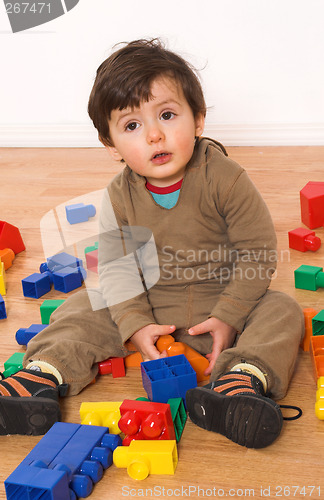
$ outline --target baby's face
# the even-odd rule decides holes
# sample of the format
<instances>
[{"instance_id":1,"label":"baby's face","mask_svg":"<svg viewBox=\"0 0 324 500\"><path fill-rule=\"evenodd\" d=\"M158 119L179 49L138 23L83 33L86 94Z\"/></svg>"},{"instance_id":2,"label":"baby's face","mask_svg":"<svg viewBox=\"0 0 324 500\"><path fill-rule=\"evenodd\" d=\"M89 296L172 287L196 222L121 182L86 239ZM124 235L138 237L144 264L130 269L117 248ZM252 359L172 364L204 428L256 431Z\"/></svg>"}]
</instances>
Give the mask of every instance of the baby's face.
<instances>
[{"instance_id":1,"label":"baby's face","mask_svg":"<svg viewBox=\"0 0 324 500\"><path fill-rule=\"evenodd\" d=\"M142 102L138 108L127 108L120 110L113 110L109 122L110 135L114 146L108 148L113 157L117 160L123 159L132 170L145 177L151 184L162 187L170 185L182 179L187 164L191 158L194 149L195 137L202 135L204 124L204 116L195 117L182 91L173 79L160 77L153 82L151 90L152 98L147 102Z\"/></svg>"}]
</instances>

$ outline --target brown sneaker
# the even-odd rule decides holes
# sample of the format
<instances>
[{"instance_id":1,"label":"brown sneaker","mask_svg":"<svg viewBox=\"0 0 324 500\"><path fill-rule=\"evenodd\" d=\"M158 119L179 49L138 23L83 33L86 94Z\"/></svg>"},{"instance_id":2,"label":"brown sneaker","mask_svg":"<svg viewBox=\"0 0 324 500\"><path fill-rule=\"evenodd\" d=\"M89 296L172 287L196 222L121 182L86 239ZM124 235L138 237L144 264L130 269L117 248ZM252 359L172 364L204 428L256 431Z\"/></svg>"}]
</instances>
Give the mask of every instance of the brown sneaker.
<instances>
[{"instance_id":1,"label":"brown sneaker","mask_svg":"<svg viewBox=\"0 0 324 500\"><path fill-rule=\"evenodd\" d=\"M59 385L56 377L51 374L30 370L24 369L9 377L4 379L0 382L0 435L16 434L41 435L46 433L53 424L61 419L60 409L58 401L59 391Z\"/></svg>"}]
</instances>

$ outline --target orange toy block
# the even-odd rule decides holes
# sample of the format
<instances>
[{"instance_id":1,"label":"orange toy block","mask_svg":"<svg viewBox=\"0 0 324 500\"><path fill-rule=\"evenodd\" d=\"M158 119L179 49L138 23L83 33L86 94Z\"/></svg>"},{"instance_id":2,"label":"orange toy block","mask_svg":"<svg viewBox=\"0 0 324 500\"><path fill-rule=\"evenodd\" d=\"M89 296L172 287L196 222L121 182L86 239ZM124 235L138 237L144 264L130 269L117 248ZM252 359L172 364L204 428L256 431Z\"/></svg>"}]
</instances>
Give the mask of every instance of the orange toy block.
<instances>
[{"instance_id":1,"label":"orange toy block","mask_svg":"<svg viewBox=\"0 0 324 500\"><path fill-rule=\"evenodd\" d=\"M6 248L4 249L0 249L0 261L4 263L4 267L6 271L9 267L11 267L13 261L15 257L15 253L10 248Z\"/></svg>"},{"instance_id":2,"label":"orange toy block","mask_svg":"<svg viewBox=\"0 0 324 500\"><path fill-rule=\"evenodd\" d=\"M4 221L0 221L0 249L10 248L16 254L22 252L25 248L20 232L18 228Z\"/></svg>"},{"instance_id":3,"label":"orange toy block","mask_svg":"<svg viewBox=\"0 0 324 500\"><path fill-rule=\"evenodd\" d=\"M130 367L140 367L140 365L143 360L142 355L138 352L134 352L124 358L125 365L127 368ZM129 339L124 346L130 351L136 351L135 347Z\"/></svg>"},{"instance_id":4,"label":"orange toy block","mask_svg":"<svg viewBox=\"0 0 324 500\"><path fill-rule=\"evenodd\" d=\"M184 354L185 356L196 373L197 377L197 382L208 380L210 376L203 374L209 365L209 361L207 359L192 348L184 343L175 341L172 335L164 335L160 336L156 343L156 346L160 353L166 350L167 356L174 356Z\"/></svg>"},{"instance_id":5,"label":"orange toy block","mask_svg":"<svg viewBox=\"0 0 324 500\"><path fill-rule=\"evenodd\" d=\"M303 311L305 323L305 332L303 340L301 342L300 346L302 350L308 352L310 349L310 340L313 335L312 326L312 318L319 312L312 308L304 308Z\"/></svg>"},{"instance_id":6,"label":"orange toy block","mask_svg":"<svg viewBox=\"0 0 324 500\"><path fill-rule=\"evenodd\" d=\"M317 336L312 336L310 340L310 344L311 348L310 351L313 365L314 375L315 381L324 376L324 335L319 335Z\"/></svg>"}]
</instances>

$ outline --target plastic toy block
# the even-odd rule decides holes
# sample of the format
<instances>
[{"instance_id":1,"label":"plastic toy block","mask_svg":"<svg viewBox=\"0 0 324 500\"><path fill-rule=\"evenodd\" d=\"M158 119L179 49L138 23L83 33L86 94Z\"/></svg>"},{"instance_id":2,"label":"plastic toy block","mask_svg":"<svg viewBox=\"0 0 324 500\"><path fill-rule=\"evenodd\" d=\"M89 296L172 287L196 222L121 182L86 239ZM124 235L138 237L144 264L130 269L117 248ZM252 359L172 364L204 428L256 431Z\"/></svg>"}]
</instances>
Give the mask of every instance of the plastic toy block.
<instances>
[{"instance_id":1,"label":"plastic toy block","mask_svg":"<svg viewBox=\"0 0 324 500\"><path fill-rule=\"evenodd\" d=\"M111 374L112 374L113 378L124 377L125 375L125 368L124 359L120 357L112 357L105 360L103 361L98 363L98 370L100 375Z\"/></svg>"},{"instance_id":2,"label":"plastic toy block","mask_svg":"<svg viewBox=\"0 0 324 500\"><path fill-rule=\"evenodd\" d=\"M4 263L0 261L0 294L2 295L6 295L6 277Z\"/></svg>"},{"instance_id":3,"label":"plastic toy block","mask_svg":"<svg viewBox=\"0 0 324 500\"><path fill-rule=\"evenodd\" d=\"M209 379L209 375L205 375L204 372L209 366L209 362L207 359L192 348L184 343L180 342L175 342L174 337L170 335L164 335L160 336L155 345L161 354L165 350L168 356L173 356L181 354L184 354L187 359L192 367L195 371L197 376L197 382L204 381Z\"/></svg>"},{"instance_id":4,"label":"plastic toy block","mask_svg":"<svg viewBox=\"0 0 324 500\"><path fill-rule=\"evenodd\" d=\"M6 309L4 300L0 293L0 319L6 319L7 317Z\"/></svg>"},{"instance_id":5,"label":"plastic toy block","mask_svg":"<svg viewBox=\"0 0 324 500\"><path fill-rule=\"evenodd\" d=\"M128 355L124 358L125 365L127 368L130 367L140 367L143 360L142 356L141 355L136 349L135 347L129 339L125 344L126 349L129 351L137 351Z\"/></svg>"},{"instance_id":6,"label":"plastic toy block","mask_svg":"<svg viewBox=\"0 0 324 500\"><path fill-rule=\"evenodd\" d=\"M0 250L4 249L9 248L16 254L22 252L25 248L20 232L18 228L4 221L0 221Z\"/></svg>"},{"instance_id":7,"label":"plastic toy block","mask_svg":"<svg viewBox=\"0 0 324 500\"><path fill-rule=\"evenodd\" d=\"M0 249L0 262L1 260L4 264L5 271L6 270L12 266L13 261L15 257L15 253L10 248Z\"/></svg>"},{"instance_id":8,"label":"plastic toy block","mask_svg":"<svg viewBox=\"0 0 324 500\"><path fill-rule=\"evenodd\" d=\"M80 407L80 412L81 424L103 426L109 428L109 432L116 435L120 434L121 430L119 428L118 423L121 416L120 411L120 407L123 402L83 402ZM120 439L120 446L122 442Z\"/></svg>"},{"instance_id":9,"label":"plastic toy block","mask_svg":"<svg viewBox=\"0 0 324 500\"><path fill-rule=\"evenodd\" d=\"M108 468L112 464L113 452L116 447L116 436L111 436L106 427L90 426L69 423L57 422L51 428L9 477L5 480L5 486L8 499L40 499L65 500L88 497L93 489L93 485L103 477L103 470Z\"/></svg>"},{"instance_id":10,"label":"plastic toy block","mask_svg":"<svg viewBox=\"0 0 324 500\"><path fill-rule=\"evenodd\" d=\"M88 221L90 217L94 217L96 214L96 210L95 206L91 204L87 205L83 203L79 203L77 204L68 205L65 207L66 211L66 215L67 219L70 224L74 224Z\"/></svg>"},{"instance_id":11,"label":"plastic toy block","mask_svg":"<svg viewBox=\"0 0 324 500\"><path fill-rule=\"evenodd\" d=\"M150 441L146 440L134 440L127 446L117 447L113 454L113 461L117 468L127 468L128 475L132 478L138 480L143 480L150 474L165 474L174 475L178 460L178 456L176 442L175 440Z\"/></svg>"},{"instance_id":12,"label":"plastic toy block","mask_svg":"<svg viewBox=\"0 0 324 500\"><path fill-rule=\"evenodd\" d=\"M322 376L318 378L317 383L316 399L315 406L315 414L319 420L324 420L324 377Z\"/></svg>"},{"instance_id":13,"label":"plastic toy block","mask_svg":"<svg viewBox=\"0 0 324 500\"><path fill-rule=\"evenodd\" d=\"M55 300L51 299L47 299L41 304L40 309L40 311L42 324L48 325L50 321L50 317L53 312L66 300L64 299L57 299Z\"/></svg>"},{"instance_id":14,"label":"plastic toy block","mask_svg":"<svg viewBox=\"0 0 324 500\"><path fill-rule=\"evenodd\" d=\"M187 419L187 415L183 399L181 398L171 398L167 401L170 406L173 421L176 440L178 442L180 441Z\"/></svg>"},{"instance_id":15,"label":"plastic toy block","mask_svg":"<svg viewBox=\"0 0 324 500\"><path fill-rule=\"evenodd\" d=\"M49 325L36 324L32 324L30 327L26 328L21 328L16 332L15 336L16 340L19 345L27 345L30 340L41 331L47 327Z\"/></svg>"},{"instance_id":16,"label":"plastic toy block","mask_svg":"<svg viewBox=\"0 0 324 500\"><path fill-rule=\"evenodd\" d=\"M86 256L86 259L87 269L93 272L98 273L98 251L96 248L95 250L87 252L85 258Z\"/></svg>"},{"instance_id":17,"label":"plastic toy block","mask_svg":"<svg viewBox=\"0 0 324 500\"><path fill-rule=\"evenodd\" d=\"M312 331L314 336L317 336L324 335L324 310L322 310L312 318Z\"/></svg>"},{"instance_id":18,"label":"plastic toy block","mask_svg":"<svg viewBox=\"0 0 324 500\"><path fill-rule=\"evenodd\" d=\"M305 326L305 333L302 341L301 342L300 346L303 351L308 352L310 349L310 340L313 334L312 319L312 318L318 314L318 313L319 312L312 308L305 308L303 310Z\"/></svg>"},{"instance_id":19,"label":"plastic toy block","mask_svg":"<svg viewBox=\"0 0 324 500\"><path fill-rule=\"evenodd\" d=\"M183 431L187 418L187 414L185 409L184 402L182 398L170 398L168 401L171 411L172 419L173 421L176 440L178 442L180 441ZM150 401L146 398L141 397L136 399L138 401Z\"/></svg>"},{"instance_id":20,"label":"plastic toy block","mask_svg":"<svg viewBox=\"0 0 324 500\"><path fill-rule=\"evenodd\" d=\"M324 220L324 182L315 182L309 181L300 192L301 219L304 224L311 229L323 226Z\"/></svg>"},{"instance_id":21,"label":"plastic toy block","mask_svg":"<svg viewBox=\"0 0 324 500\"><path fill-rule=\"evenodd\" d=\"M185 399L186 391L197 386L197 377L195 372L186 358L183 354L180 355L143 362L141 364L142 379L144 388L150 401L167 403L168 399L180 397Z\"/></svg>"},{"instance_id":22,"label":"plastic toy block","mask_svg":"<svg viewBox=\"0 0 324 500\"><path fill-rule=\"evenodd\" d=\"M53 273L53 281L55 290L65 293L67 293L77 288L81 287L84 280L86 276L86 272L83 268L79 267L65 267Z\"/></svg>"},{"instance_id":23,"label":"plastic toy block","mask_svg":"<svg viewBox=\"0 0 324 500\"><path fill-rule=\"evenodd\" d=\"M85 255L89 252L91 252L98 249L98 240L94 245L86 247L84 250Z\"/></svg>"},{"instance_id":24,"label":"plastic toy block","mask_svg":"<svg viewBox=\"0 0 324 500\"><path fill-rule=\"evenodd\" d=\"M321 242L320 238L315 235L315 232L305 228L298 228L288 232L289 248L291 248L302 252L306 252L308 250L315 252L320 248Z\"/></svg>"},{"instance_id":25,"label":"plastic toy block","mask_svg":"<svg viewBox=\"0 0 324 500\"><path fill-rule=\"evenodd\" d=\"M319 377L324 376L324 336L312 336L311 339L311 347L310 351L313 367L314 378L316 382Z\"/></svg>"},{"instance_id":26,"label":"plastic toy block","mask_svg":"<svg viewBox=\"0 0 324 500\"><path fill-rule=\"evenodd\" d=\"M46 263L42 263L40 267L40 272L49 271L53 273L67 267L83 267L83 263L82 260L76 257L65 252L61 252L52 256L48 258Z\"/></svg>"},{"instance_id":27,"label":"plastic toy block","mask_svg":"<svg viewBox=\"0 0 324 500\"><path fill-rule=\"evenodd\" d=\"M294 271L295 281L295 287L298 289L303 289L308 290L315 291L319 288L324 287L324 273L322 267L305 265L301 265L299 268Z\"/></svg>"},{"instance_id":28,"label":"plastic toy block","mask_svg":"<svg viewBox=\"0 0 324 500\"><path fill-rule=\"evenodd\" d=\"M132 440L143 440L147 439L154 440L175 440L175 434L170 405L161 403L156 403L134 400L125 400L120 407L121 418L118 423L119 428L125 435L123 442L123 446L128 446Z\"/></svg>"},{"instance_id":29,"label":"plastic toy block","mask_svg":"<svg viewBox=\"0 0 324 500\"><path fill-rule=\"evenodd\" d=\"M51 290L51 286L52 282L51 280L51 276L49 272L42 273L34 273L27 277L22 280L22 288L24 297L34 298L38 299L39 298L47 293Z\"/></svg>"},{"instance_id":30,"label":"plastic toy block","mask_svg":"<svg viewBox=\"0 0 324 500\"><path fill-rule=\"evenodd\" d=\"M4 364L4 369L3 376L6 378L16 373L23 368L23 364L24 353L19 353L17 352L12 355Z\"/></svg>"}]
</instances>

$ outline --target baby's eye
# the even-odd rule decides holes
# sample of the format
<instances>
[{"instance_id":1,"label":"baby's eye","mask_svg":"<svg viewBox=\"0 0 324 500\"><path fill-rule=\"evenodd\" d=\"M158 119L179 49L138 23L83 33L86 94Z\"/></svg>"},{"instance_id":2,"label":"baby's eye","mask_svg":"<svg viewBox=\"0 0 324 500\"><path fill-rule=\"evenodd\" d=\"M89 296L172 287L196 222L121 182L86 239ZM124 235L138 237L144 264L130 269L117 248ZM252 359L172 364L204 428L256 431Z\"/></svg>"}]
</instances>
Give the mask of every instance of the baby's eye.
<instances>
[{"instance_id":1,"label":"baby's eye","mask_svg":"<svg viewBox=\"0 0 324 500\"><path fill-rule=\"evenodd\" d=\"M167 112L163 112L161 115L162 120L169 120L175 116L173 112L169 111L165 111Z\"/></svg>"},{"instance_id":2,"label":"baby's eye","mask_svg":"<svg viewBox=\"0 0 324 500\"><path fill-rule=\"evenodd\" d=\"M132 131L136 129L137 127L138 129L139 124L136 122L131 122L126 125L125 130L130 131Z\"/></svg>"}]
</instances>

